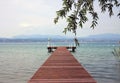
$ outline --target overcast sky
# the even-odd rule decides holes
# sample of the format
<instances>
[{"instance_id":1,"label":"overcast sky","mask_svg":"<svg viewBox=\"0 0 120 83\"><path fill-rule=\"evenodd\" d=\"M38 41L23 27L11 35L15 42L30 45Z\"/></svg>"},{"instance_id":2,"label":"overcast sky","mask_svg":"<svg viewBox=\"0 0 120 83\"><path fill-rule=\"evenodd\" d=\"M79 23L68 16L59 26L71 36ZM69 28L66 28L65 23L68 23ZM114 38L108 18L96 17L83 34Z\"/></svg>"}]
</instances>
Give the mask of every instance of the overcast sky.
<instances>
[{"instance_id":1,"label":"overcast sky","mask_svg":"<svg viewBox=\"0 0 120 83\"><path fill-rule=\"evenodd\" d=\"M62 0L0 0L0 37L12 37L18 35L24 35L39 34L46 35L44 34L59 35L64 35L62 32L63 28L66 26L66 22L65 20L61 20L55 25L53 21L56 15L56 11L61 8L62 4ZM110 18L109 19L108 13L102 14L101 15L100 10L97 5L95 7L96 9L99 13L100 18L98 22L99 23L97 27L93 30L89 28L90 24L90 22L89 22L85 24L83 29L78 29L77 36L83 37L84 36L92 35L97 34L111 33L115 33L120 34L120 20L116 15L116 14ZM67 36L71 35L71 33L68 33ZM118 11L116 8L114 11Z\"/></svg>"}]
</instances>

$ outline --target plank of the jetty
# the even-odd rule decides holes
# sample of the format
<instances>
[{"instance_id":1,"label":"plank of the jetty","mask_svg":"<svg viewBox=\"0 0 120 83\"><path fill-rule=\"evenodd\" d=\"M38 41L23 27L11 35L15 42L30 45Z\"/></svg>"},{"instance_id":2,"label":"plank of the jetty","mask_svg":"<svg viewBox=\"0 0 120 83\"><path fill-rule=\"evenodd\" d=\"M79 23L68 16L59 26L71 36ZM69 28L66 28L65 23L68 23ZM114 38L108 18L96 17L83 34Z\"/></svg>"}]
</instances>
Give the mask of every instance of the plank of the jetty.
<instances>
[{"instance_id":1,"label":"plank of the jetty","mask_svg":"<svg viewBox=\"0 0 120 83\"><path fill-rule=\"evenodd\" d=\"M58 47L45 62L38 70L29 81L28 83L96 83L96 82L92 77L83 67L74 57L66 48L67 47Z\"/></svg>"}]
</instances>

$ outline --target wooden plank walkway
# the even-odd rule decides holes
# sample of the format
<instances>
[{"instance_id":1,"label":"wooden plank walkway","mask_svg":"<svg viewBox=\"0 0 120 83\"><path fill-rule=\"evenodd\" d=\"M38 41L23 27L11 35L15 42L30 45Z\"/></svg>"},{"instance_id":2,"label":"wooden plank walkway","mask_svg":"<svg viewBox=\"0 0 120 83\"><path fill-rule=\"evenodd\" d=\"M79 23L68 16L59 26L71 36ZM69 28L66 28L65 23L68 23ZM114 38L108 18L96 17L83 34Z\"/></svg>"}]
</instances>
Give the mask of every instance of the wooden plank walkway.
<instances>
[{"instance_id":1,"label":"wooden plank walkway","mask_svg":"<svg viewBox=\"0 0 120 83\"><path fill-rule=\"evenodd\" d=\"M66 48L67 47L58 47L51 55L47 60L38 70L28 82L29 83L96 83L96 82L92 77L82 66L74 57Z\"/></svg>"}]
</instances>

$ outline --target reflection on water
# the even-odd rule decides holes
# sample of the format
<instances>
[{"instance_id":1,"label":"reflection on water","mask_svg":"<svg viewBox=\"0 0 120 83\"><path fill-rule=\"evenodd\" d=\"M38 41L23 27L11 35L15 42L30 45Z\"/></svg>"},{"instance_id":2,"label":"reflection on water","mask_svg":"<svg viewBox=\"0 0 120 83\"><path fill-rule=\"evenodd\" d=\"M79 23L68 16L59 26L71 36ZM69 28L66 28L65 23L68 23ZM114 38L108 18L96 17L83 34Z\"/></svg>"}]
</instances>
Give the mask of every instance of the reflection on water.
<instances>
[{"instance_id":1,"label":"reflection on water","mask_svg":"<svg viewBox=\"0 0 120 83\"><path fill-rule=\"evenodd\" d=\"M0 44L0 83L27 83L27 82L33 75L36 71L44 62L49 56L50 54L47 53L47 51L46 47L47 43L18 43L10 43L8 44ZM118 45L111 43L113 44L107 43L108 44L100 43L82 43L76 50L76 52L72 54L76 57L76 58L91 74L97 81L97 83L119 83L120 81L120 62L117 62L113 55L111 53L114 47L112 46L116 46ZM60 42L59 44L61 44Z\"/></svg>"}]
</instances>

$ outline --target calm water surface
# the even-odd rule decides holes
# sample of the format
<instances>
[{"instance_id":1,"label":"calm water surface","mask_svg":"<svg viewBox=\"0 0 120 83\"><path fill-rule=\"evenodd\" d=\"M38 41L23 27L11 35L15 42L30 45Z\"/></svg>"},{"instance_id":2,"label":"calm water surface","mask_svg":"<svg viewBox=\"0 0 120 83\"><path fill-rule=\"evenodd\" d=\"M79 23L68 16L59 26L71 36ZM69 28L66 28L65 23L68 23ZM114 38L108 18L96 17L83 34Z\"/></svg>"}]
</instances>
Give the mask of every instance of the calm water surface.
<instances>
[{"instance_id":1,"label":"calm water surface","mask_svg":"<svg viewBox=\"0 0 120 83\"><path fill-rule=\"evenodd\" d=\"M47 51L46 47L47 43L39 42L37 43L0 43L0 83L27 83L27 82L33 75L37 70L44 62L50 55ZM73 54L80 63L88 70L98 83L120 83L120 62L116 61L116 60L112 54L111 51L112 53L113 48L119 46L115 43L81 43L80 48L79 46L74 54L73 52ZM64 44L61 42L59 43L55 43L61 45Z\"/></svg>"}]
</instances>

